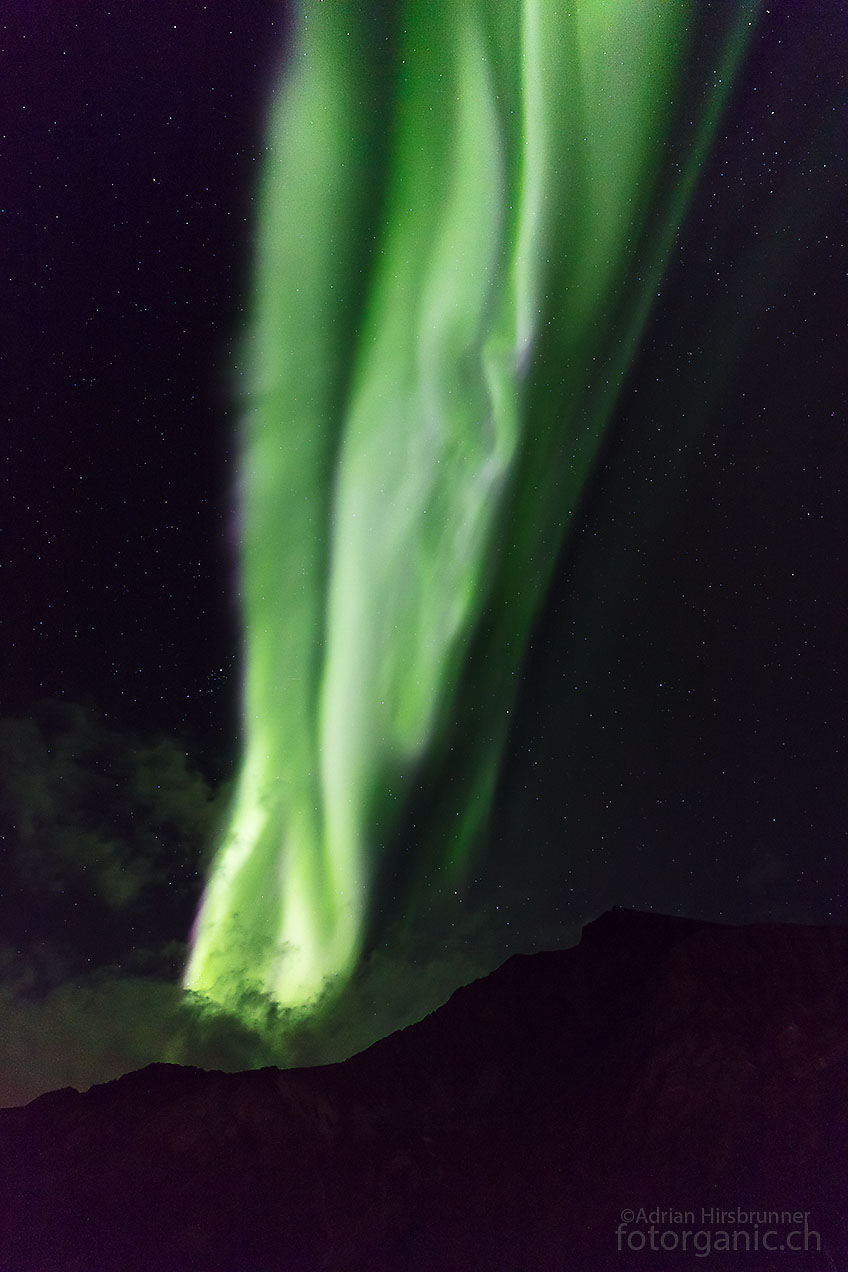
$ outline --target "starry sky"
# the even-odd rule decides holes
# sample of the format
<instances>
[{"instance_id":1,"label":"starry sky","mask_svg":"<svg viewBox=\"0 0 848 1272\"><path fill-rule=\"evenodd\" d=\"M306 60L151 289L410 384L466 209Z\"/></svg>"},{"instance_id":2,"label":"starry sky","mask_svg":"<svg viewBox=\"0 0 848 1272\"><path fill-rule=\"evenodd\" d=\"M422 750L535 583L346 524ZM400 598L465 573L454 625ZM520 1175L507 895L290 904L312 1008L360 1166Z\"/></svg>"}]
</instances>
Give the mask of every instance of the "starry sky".
<instances>
[{"instance_id":1,"label":"starry sky","mask_svg":"<svg viewBox=\"0 0 848 1272\"><path fill-rule=\"evenodd\" d=\"M204 870L239 751L239 637L234 501L239 386L232 349L241 329L263 122L289 29L285 8L270 0L242 8L225 3L12 0L3 10L0 88L2 449L0 520L0 829L5 847L0 888L0 982L15 1041L3 1056L5 1102L157 1058L182 1025L173 991ZM417 968L434 998L512 951L568 943L581 923L615 903L731 920L848 921L846 874L846 413L845 90L848 20L842 0L801 5L769 4L673 253L661 295L529 650L489 837L465 911L447 933L421 926L413 947L385 954L378 1029L415 1014L415 993L386 1008L401 966ZM102 1019L140 1014L168 1023L112 1038L96 1064L67 1024L84 1001ZM15 1072L25 1051L42 1056L28 1085ZM224 1058L247 1063L250 1045L237 1038Z\"/></svg>"}]
</instances>

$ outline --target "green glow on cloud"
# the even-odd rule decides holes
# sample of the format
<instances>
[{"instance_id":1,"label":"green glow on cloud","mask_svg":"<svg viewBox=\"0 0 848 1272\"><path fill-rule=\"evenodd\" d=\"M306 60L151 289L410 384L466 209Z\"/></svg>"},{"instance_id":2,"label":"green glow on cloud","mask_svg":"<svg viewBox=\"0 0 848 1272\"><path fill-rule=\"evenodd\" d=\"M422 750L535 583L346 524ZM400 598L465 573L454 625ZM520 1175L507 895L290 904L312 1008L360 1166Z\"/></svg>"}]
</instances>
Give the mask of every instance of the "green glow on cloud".
<instances>
[{"instance_id":1,"label":"green glow on cloud","mask_svg":"<svg viewBox=\"0 0 848 1272\"><path fill-rule=\"evenodd\" d=\"M718 55L714 89L702 105L675 183L665 173L697 16L693 0L408 0L397 5L394 33L380 30L377 3L303 3L291 58L273 115L260 193L254 288L245 347L248 389L241 463L242 574L245 656L243 764L231 817L198 917L186 985L240 1011L252 989L290 1006L309 1002L350 975L360 954L382 850L419 765L451 744L459 685L473 684L479 720L459 764L450 815L434 816L429 865L461 887L495 786L521 656L656 293L661 273L753 20L754 6L741 2Z\"/></svg>"}]
</instances>

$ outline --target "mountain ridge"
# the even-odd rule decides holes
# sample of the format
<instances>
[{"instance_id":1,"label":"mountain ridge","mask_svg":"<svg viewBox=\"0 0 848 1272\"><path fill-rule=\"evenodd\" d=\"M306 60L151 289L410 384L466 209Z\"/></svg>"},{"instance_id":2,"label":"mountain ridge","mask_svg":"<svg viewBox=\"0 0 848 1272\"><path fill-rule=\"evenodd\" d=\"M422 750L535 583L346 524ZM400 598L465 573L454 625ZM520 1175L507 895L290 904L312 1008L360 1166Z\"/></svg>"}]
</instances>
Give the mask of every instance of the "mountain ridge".
<instances>
[{"instance_id":1,"label":"mountain ridge","mask_svg":"<svg viewBox=\"0 0 848 1272\"><path fill-rule=\"evenodd\" d=\"M600 1272L612 1268L809 1269L848 1268L848 1225L844 1195L848 1133L848 929L781 924L726 925L623 909L609 911L585 927L579 944L567 950L514 956L489 976L461 988L438 1010L341 1063L313 1068L226 1073L158 1063L80 1093L69 1087L0 1113L0 1191L6 1220L0 1231L0 1266L7 1272L134 1272L384 1272L478 1269L482 1272ZM752 1220L735 1229L737 1249L722 1249L717 1217L724 1212L804 1215L806 1251L742 1249L769 1230ZM696 1231L710 1247L708 1256L692 1247Z\"/></svg>"}]
</instances>

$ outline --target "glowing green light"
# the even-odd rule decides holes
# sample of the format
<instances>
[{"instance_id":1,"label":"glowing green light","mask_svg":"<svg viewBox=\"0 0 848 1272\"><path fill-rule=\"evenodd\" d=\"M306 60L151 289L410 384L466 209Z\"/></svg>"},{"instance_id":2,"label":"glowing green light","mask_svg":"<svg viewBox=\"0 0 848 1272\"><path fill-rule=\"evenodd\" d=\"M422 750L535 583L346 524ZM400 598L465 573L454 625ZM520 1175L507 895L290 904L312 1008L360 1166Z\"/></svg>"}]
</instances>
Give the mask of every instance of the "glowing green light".
<instances>
[{"instance_id":1,"label":"glowing green light","mask_svg":"<svg viewBox=\"0 0 848 1272\"><path fill-rule=\"evenodd\" d=\"M380 850L398 810L393 791L423 758L448 744L457 683L473 673L487 724L469 746L450 824L432 827L438 864L460 883L494 786L520 657L637 341L724 91L708 98L675 189L656 207L695 19L695 0L410 0L397 6L395 31L374 35L379 5L327 0L302 6L292 58L274 116L261 192L255 287L245 352L248 392L242 458L245 755L231 818L198 918L186 984L242 1012L246 991L258 990L287 1005L308 1002L349 974L359 956ZM723 49L723 81L729 83L751 7L740 3L738 25ZM478 638L484 613L492 630Z\"/></svg>"}]
</instances>

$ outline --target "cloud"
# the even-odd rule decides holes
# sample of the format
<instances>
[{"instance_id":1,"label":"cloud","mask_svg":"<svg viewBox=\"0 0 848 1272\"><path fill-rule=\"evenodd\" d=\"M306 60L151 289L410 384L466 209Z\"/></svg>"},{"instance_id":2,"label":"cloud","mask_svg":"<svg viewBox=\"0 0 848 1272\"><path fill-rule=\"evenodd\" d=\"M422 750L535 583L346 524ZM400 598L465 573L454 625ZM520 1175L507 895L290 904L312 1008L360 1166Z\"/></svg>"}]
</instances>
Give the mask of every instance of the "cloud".
<instances>
[{"instance_id":1,"label":"cloud","mask_svg":"<svg viewBox=\"0 0 848 1272\"><path fill-rule=\"evenodd\" d=\"M94 713L79 706L51 701L41 704L32 718L0 718L0 832L4 849L0 863L4 938L19 949L22 962L38 967L42 982L52 984L71 967L80 972L103 966L148 967L158 950L165 967L173 963L173 942L185 940L202 886L204 870L228 791L212 787L175 738L149 738L110 726ZM48 943L57 953L52 971L37 951Z\"/></svg>"},{"instance_id":2,"label":"cloud","mask_svg":"<svg viewBox=\"0 0 848 1272\"><path fill-rule=\"evenodd\" d=\"M0 1014L0 1105L20 1104L65 1084L83 1089L158 1060L228 1070L271 1065L286 1067L339 1061L439 1007L457 986L490 972L510 952L490 911L461 907L451 916L380 924L373 945L343 988L328 984L321 1000L302 1009L285 1008L256 986L244 985L232 1011L222 1010L212 999L181 988L188 936L229 791L209 783L176 739L144 736L112 727L90 710L47 701L30 718L0 718L0 831L5 849L0 858Z\"/></svg>"}]
</instances>

